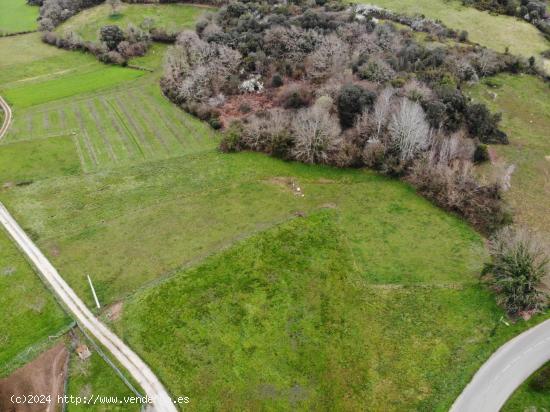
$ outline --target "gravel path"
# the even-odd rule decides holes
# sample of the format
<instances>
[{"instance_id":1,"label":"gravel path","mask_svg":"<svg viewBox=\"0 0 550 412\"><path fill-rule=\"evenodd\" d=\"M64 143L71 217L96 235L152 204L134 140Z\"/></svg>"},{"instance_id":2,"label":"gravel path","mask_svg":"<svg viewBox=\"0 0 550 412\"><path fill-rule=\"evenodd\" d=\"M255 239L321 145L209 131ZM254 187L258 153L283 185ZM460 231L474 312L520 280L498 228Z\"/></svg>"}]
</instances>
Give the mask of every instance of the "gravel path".
<instances>
[{"instance_id":1,"label":"gravel path","mask_svg":"<svg viewBox=\"0 0 550 412\"><path fill-rule=\"evenodd\" d=\"M144 390L146 395L153 401L154 410L160 412L173 412L177 410L168 393L158 379L150 369L140 358L100 321L93 314L64 280L53 266L13 218L0 201L0 223L41 274L44 280L48 283L65 306L73 315L77 321L91 333L121 364ZM4 123L0 129L0 141L8 129L12 118L11 110L5 101L0 96L0 105L6 114Z\"/></svg>"}]
</instances>

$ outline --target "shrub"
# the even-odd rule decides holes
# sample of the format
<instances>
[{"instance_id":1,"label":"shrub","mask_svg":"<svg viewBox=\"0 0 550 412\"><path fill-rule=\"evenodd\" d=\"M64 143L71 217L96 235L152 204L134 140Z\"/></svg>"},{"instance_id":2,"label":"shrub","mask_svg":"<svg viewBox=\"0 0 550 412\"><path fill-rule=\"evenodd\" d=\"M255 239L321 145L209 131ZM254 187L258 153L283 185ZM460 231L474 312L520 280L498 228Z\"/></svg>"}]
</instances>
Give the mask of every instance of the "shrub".
<instances>
[{"instance_id":1,"label":"shrub","mask_svg":"<svg viewBox=\"0 0 550 412\"><path fill-rule=\"evenodd\" d=\"M524 311L539 311L544 307L546 295L539 290L542 280L547 273L549 260L541 240L524 229L515 229L511 227L506 227L497 232L491 240L490 245L491 263L487 265L484 272L493 274L491 281L499 294L498 301L511 314L517 314Z\"/></svg>"},{"instance_id":2,"label":"shrub","mask_svg":"<svg viewBox=\"0 0 550 412\"><path fill-rule=\"evenodd\" d=\"M221 151L226 152L234 152L242 150L241 137L243 133L243 126L242 122L238 121L233 121L230 125L225 131L219 147Z\"/></svg>"},{"instance_id":3,"label":"shrub","mask_svg":"<svg viewBox=\"0 0 550 412\"><path fill-rule=\"evenodd\" d=\"M471 104L467 106L465 116L466 114L466 123L469 131L472 135L477 137L484 143L500 143L507 144L508 142L507 135L498 129L498 124L501 119L501 114L491 114L490 112L484 104Z\"/></svg>"},{"instance_id":4,"label":"shrub","mask_svg":"<svg viewBox=\"0 0 550 412\"><path fill-rule=\"evenodd\" d=\"M295 146L293 149L293 155L295 159L306 163L330 163L338 149L340 130L337 119L319 106L314 106L311 108L305 109L301 109L294 118L292 124L292 128L295 138Z\"/></svg>"},{"instance_id":5,"label":"shrub","mask_svg":"<svg viewBox=\"0 0 550 412\"><path fill-rule=\"evenodd\" d=\"M109 50L115 50L121 41L122 42L124 39L124 33L120 27L116 25L109 25L101 27L100 32L100 37L101 41L105 43Z\"/></svg>"},{"instance_id":6,"label":"shrub","mask_svg":"<svg viewBox=\"0 0 550 412\"><path fill-rule=\"evenodd\" d=\"M292 85L282 92L279 98L279 101L282 106L287 109L297 109L308 106L311 102L312 97L311 93L307 87L295 85Z\"/></svg>"},{"instance_id":7,"label":"shrub","mask_svg":"<svg viewBox=\"0 0 550 412\"><path fill-rule=\"evenodd\" d=\"M453 167L443 164L435 164L426 159L419 159L414 163L410 173L406 179L417 188L418 192L441 207L462 216L475 227L486 233L491 233L500 228L509 221L509 215L502 197L500 186L496 183L482 184L477 181L470 165L466 162Z\"/></svg>"},{"instance_id":8,"label":"shrub","mask_svg":"<svg viewBox=\"0 0 550 412\"><path fill-rule=\"evenodd\" d=\"M347 84L342 87L339 94L336 102L341 126L344 128L348 128L353 126L358 115L372 106L376 97L375 93L366 90L354 84Z\"/></svg>"},{"instance_id":9,"label":"shrub","mask_svg":"<svg viewBox=\"0 0 550 412\"><path fill-rule=\"evenodd\" d=\"M271 80L271 86L277 88L282 86L283 84L283 79L281 75L277 73L277 74L274 75Z\"/></svg>"},{"instance_id":10,"label":"shrub","mask_svg":"<svg viewBox=\"0 0 550 412\"><path fill-rule=\"evenodd\" d=\"M459 34L458 39L460 42L464 42L468 40L468 32L464 30L462 30Z\"/></svg>"},{"instance_id":11,"label":"shrub","mask_svg":"<svg viewBox=\"0 0 550 412\"><path fill-rule=\"evenodd\" d=\"M478 144L476 147L474 154L474 162L477 163L481 163L486 161L490 159L488 148L489 147L485 144Z\"/></svg>"},{"instance_id":12,"label":"shrub","mask_svg":"<svg viewBox=\"0 0 550 412\"><path fill-rule=\"evenodd\" d=\"M529 381L529 387L533 389L534 391L542 393L550 393L550 366L547 364L534 374L533 378Z\"/></svg>"},{"instance_id":13,"label":"shrub","mask_svg":"<svg viewBox=\"0 0 550 412\"><path fill-rule=\"evenodd\" d=\"M219 118L210 118L208 121L209 125L214 129L217 130L221 129L223 125Z\"/></svg>"}]
</instances>

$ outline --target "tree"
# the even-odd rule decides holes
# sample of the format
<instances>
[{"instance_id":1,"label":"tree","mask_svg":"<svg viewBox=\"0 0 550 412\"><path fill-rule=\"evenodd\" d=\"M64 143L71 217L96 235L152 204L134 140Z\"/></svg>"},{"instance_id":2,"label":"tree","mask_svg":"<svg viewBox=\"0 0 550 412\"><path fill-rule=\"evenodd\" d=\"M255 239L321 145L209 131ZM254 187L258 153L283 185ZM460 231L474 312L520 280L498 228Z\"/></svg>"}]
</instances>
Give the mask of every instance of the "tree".
<instances>
[{"instance_id":1,"label":"tree","mask_svg":"<svg viewBox=\"0 0 550 412\"><path fill-rule=\"evenodd\" d=\"M119 14L119 10L121 3L121 1L119 0L107 0L107 2L106 2L111 8L111 16L116 16Z\"/></svg>"},{"instance_id":2,"label":"tree","mask_svg":"<svg viewBox=\"0 0 550 412\"><path fill-rule=\"evenodd\" d=\"M517 314L523 311L539 311L544 307L546 295L539 290L542 280L548 272L548 256L542 245L542 241L536 236L523 229L517 229L506 227L497 232L490 242L490 251L493 262L485 267L485 272L493 275L492 282L499 294L498 300L510 314Z\"/></svg>"},{"instance_id":3,"label":"tree","mask_svg":"<svg viewBox=\"0 0 550 412\"><path fill-rule=\"evenodd\" d=\"M292 127L295 137L295 145L293 152L295 159L307 163L328 163L330 159L330 155L337 149L339 135L341 131L337 120L328 112L319 105L316 105L310 108L300 110L293 120Z\"/></svg>"},{"instance_id":4,"label":"tree","mask_svg":"<svg viewBox=\"0 0 550 412\"><path fill-rule=\"evenodd\" d=\"M395 92L392 87L386 87L380 94L377 98L374 107L373 115L373 119L375 123L376 131L376 138L378 138L382 129L386 125L391 109L391 100Z\"/></svg>"},{"instance_id":5,"label":"tree","mask_svg":"<svg viewBox=\"0 0 550 412\"><path fill-rule=\"evenodd\" d=\"M507 135L498 129L498 123L500 122L501 116L499 113L495 114L491 114L491 113L484 104L469 104L466 109L466 121L470 134L479 138L482 143L508 143Z\"/></svg>"},{"instance_id":6,"label":"tree","mask_svg":"<svg viewBox=\"0 0 550 412\"><path fill-rule=\"evenodd\" d=\"M337 105L341 126L344 128L348 128L354 125L356 117L373 104L376 95L372 92L366 90L354 84L348 84L341 88L337 101Z\"/></svg>"},{"instance_id":7,"label":"tree","mask_svg":"<svg viewBox=\"0 0 550 412\"><path fill-rule=\"evenodd\" d=\"M124 33L120 27L116 25L109 25L103 26L100 30L100 37L101 41L105 43L109 50L115 50L120 42L124 40Z\"/></svg>"},{"instance_id":8,"label":"tree","mask_svg":"<svg viewBox=\"0 0 550 412\"><path fill-rule=\"evenodd\" d=\"M320 81L339 73L342 73L349 62L349 46L341 40L335 35L322 36L323 37L315 51L307 58L310 68L307 72L313 80Z\"/></svg>"},{"instance_id":9,"label":"tree","mask_svg":"<svg viewBox=\"0 0 550 412\"><path fill-rule=\"evenodd\" d=\"M419 152L428 148L430 141L430 128L427 122L423 109L417 102L413 102L406 98L402 98L397 110L392 116L389 126L391 140L395 148L399 151L401 160L404 161L410 160Z\"/></svg>"}]
</instances>

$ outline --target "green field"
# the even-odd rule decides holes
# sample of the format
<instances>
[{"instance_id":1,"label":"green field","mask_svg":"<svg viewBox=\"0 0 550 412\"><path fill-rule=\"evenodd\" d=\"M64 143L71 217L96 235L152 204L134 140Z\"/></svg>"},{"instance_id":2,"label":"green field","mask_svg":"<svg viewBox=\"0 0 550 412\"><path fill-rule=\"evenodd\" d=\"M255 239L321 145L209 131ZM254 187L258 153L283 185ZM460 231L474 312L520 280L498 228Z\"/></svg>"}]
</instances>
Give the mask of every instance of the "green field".
<instances>
[{"instance_id":1,"label":"green field","mask_svg":"<svg viewBox=\"0 0 550 412\"><path fill-rule=\"evenodd\" d=\"M501 75L490 81L494 88L480 83L470 91L471 96L486 103L491 110L503 112L502 128L510 135L510 145L492 147L497 156L497 163L513 164L516 168L512 176L511 189L506 195L514 208L515 220L543 232L550 241L550 205L548 198L550 191L549 183L550 179L550 86L538 79L530 76Z\"/></svg>"},{"instance_id":2,"label":"green field","mask_svg":"<svg viewBox=\"0 0 550 412\"><path fill-rule=\"evenodd\" d=\"M102 305L121 301L124 305L123 317L112 326L151 366L174 396L190 396L192 410L446 410L481 364L501 343L542 319L505 326L492 294L480 283L478 275L487 258L482 237L461 220L431 205L405 184L365 170L344 170L285 162L254 153L223 154L215 150L220 136L206 125L176 108L161 95L156 73L102 65L91 56L47 46L35 34L0 39L0 92L14 107L14 122L0 149L0 198L64 277L91 308L93 301L85 275L91 275ZM0 364L69 322L12 244L0 237L0 254L9 253L0 263L0 301L17 308L0 320L9 327L4 351L0 343ZM495 103L521 101L539 120L527 130L523 113L518 121L504 117L504 126L532 134L524 145L540 144L546 127L546 93L527 78L506 78ZM68 394L80 395L91 393L121 394L128 391L96 355L86 364L72 358ZM140 23L147 13L166 28L190 26L203 9L179 5L147 6L123 5L117 24ZM525 30L517 36L532 35L531 28L516 20L493 16L460 8L455 14L446 9L446 19L453 18L481 42L481 26L491 34L500 23ZM100 25L112 23L106 5L85 11L64 24L59 30L74 28L87 38L94 38ZM166 47L155 45L148 55L130 63L157 70ZM2 269L27 266L28 278L14 286L11 280L20 273ZM416 3L434 14L443 12L439 2ZM548 46L537 36L529 38L528 51ZM498 48L508 39L485 38ZM24 334L31 323L45 326ZM482 85L478 97L486 96Z\"/></svg>"},{"instance_id":3,"label":"green field","mask_svg":"<svg viewBox=\"0 0 550 412\"><path fill-rule=\"evenodd\" d=\"M535 27L529 23L513 17L500 15L495 15L480 11L472 7L463 6L458 0L375 0L370 3L401 13L414 14L421 14L432 19L439 19L447 26L454 29L468 31L470 40L503 53L508 46L511 53L529 57L533 55L537 56L545 50L550 49L550 41L546 40L541 32Z\"/></svg>"},{"instance_id":4,"label":"green field","mask_svg":"<svg viewBox=\"0 0 550 412\"><path fill-rule=\"evenodd\" d=\"M122 3L118 9L119 13L113 16L111 6L105 4L86 10L59 26L56 30L59 33L65 33L74 32L80 36L85 40L99 40L99 30L102 26L115 24L125 29L129 24L139 27L145 19L151 19L155 27L163 28L170 32L174 32L181 31L188 28L193 28L198 17L209 10L215 10L209 8L184 4L146 5L128 4Z\"/></svg>"},{"instance_id":5,"label":"green field","mask_svg":"<svg viewBox=\"0 0 550 412\"><path fill-rule=\"evenodd\" d=\"M537 391L530 386L530 382L545 369L550 368L550 364L549 362L530 377L526 382L521 385L507 402L501 412L513 412L517 411L542 412L547 411L550 406L550 393L548 389L541 391Z\"/></svg>"},{"instance_id":6,"label":"green field","mask_svg":"<svg viewBox=\"0 0 550 412\"><path fill-rule=\"evenodd\" d=\"M14 33L19 32L35 30L37 29L37 20L39 13L39 8L34 6L30 6L26 4L26 0L2 0L0 15L0 34Z\"/></svg>"},{"instance_id":7,"label":"green field","mask_svg":"<svg viewBox=\"0 0 550 412\"><path fill-rule=\"evenodd\" d=\"M54 335L69 324L70 320L56 302L50 292L44 286L40 279L18 250L4 231L0 229L0 308L0 322L2 329L0 336L0 377L11 370L10 361L26 360L36 354L29 347L40 344L47 340L49 335Z\"/></svg>"},{"instance_id":8,"label":"green field","mask_svg":"<svg viewBox=\"0 0 550 412\"><path fill-rule=\"evenodd\" d=\"M118 332L150 363L174 395L190 394L192 410L446 410L482 362L495 348L527 325L521 323L510 328L499 322L502 313L493 302L493 298L472 275L453 276L451 268L427 279L408 277L395 284L391 273L385 273L372 262L369 268L357 253L358 238L376 237L376 230L351 230L347 207L317 211L306 218L297 218L245 241L193 269L181 272L160 286L138 294L128 302ZM382 248L369 247L367 251L383 253ZM407 213L395 207L392 213ZM384 236L375 243L384 244ZM407 231L400 231L401 236L408 236ZM394 262L388 253L387 262Z\"/></svg>"},{"instance_id":9,"label":"green field","mask_svg":"<svg viewBox=\"0 0 550 412\"><path fill-rule=\"evenodd\" d=\"M70 358L68 382L66 396L82 397L98 396L107 398L116 397L122 398L136 396L124 383L120 378L100 356L91 345L92 356L85 360L80 360L74 351ZM105 403L92 406L88 404L70 404L66 407L68 412L88 411L93 410L98 412L125 411L140 411L139 406L128 404L121 405L109 403Z\"/></svg>"}]
</instances>

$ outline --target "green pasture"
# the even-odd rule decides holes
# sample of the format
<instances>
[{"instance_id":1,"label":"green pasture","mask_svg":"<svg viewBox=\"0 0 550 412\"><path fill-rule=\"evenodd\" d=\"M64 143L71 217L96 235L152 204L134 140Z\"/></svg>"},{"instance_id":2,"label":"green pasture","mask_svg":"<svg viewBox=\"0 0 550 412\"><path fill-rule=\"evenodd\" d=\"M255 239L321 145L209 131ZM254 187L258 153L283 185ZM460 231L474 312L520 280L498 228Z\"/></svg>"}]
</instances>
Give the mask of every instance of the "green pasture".
<instances>
[{"instance_id":1,"label":"green pasture","mask_svg":"<svg viewBox=\"0 0 550 412\"><path fill-rule=\"evenodd\" d=\"M3 229L0 229L0 308L0 322L2 329L0 336L0 371L11 360L17 356L22 359L26 359L26 353L32 354L32 346L47 339L49 335L54 335L70 323L70 320L46 288L37 274L16 247Z\"/></svg>"},{"instance_id":2,"label":"green pasture","mask_svg":"<svg viewBox=\"0 0 550 412\"><path fill-rule=\"evenodd\" d=\"M5 34L36 30L37 28L37 20L39 13L39 8L34 6L28 6L25 0L2 0L0 7L0 35Z\"/></svg>"},{"instance_id":3,"label":"green pasture","mask_svg":"<svg viewBox=\"0 0 550 412\"><path fill-rule=\"evenodd\" d=\"M208 11L208 7L197 6L185 4L165 4L161 5L153 4L146 5L142 4L128 4L122 3L117 9L118 13L114 14L111 6L105 4L85 10L61 25L55 30L59 33L65 33L74 32L80 36L85 40L95 41L99 39L99 31L102 26L115 24L124 29L130 24L140 27L145 20L152 22L154 27L162 28L170 32L178 32L184 29L193 28L199 16Z\"/></svg>"},{"instance_id":4,"label":"green pasture","mask_svg":"<svg viewBox=\"0 0 550 412\"><path fill-rule=\"evenodd\" d=\"M418 196L406 185L369 172L332 169L287 163L256 154L222 155L213 150L198 153L80 176L67 176L39 181L27 186L11 188L0 197L22 222L36 234L37 242L76 291L88 302L92 302L85 274L92 275L101 301L106 304L126 296L139 288L168 276L180 267L190 265L238 240L286 220L298 213L308 213L328 205L341 209L341 222L349 231L350 245L357 263L372 282L403 284L422 282L429 284L445 279L458 282L479 272L484 256L482 240L462 221L445 213ZM304 197L296 196L290 188L293 181L303 189Z\"/></svg>"},{"instance_id":5,"label":"green pasture","mask_svg":"<svg viewBox=\"0 0 550 412\"><path fill-rule=\"evenodd\" d=\"M503 407L502 412L528 411L531 412L543 412L550 407L550 384L548 381L545 388L533 388L531 382L540 375L548 377L548 368L550 367L550 363L547 363L530 377L528 380L521 385Z\"/></svg>"},{"instance_id":6,"label":"green pasture","mask_svg":"<svg viewBox=\"0 0 550 412\"><path fill-rule=\"evenodd\" d=\"M429 18L441 20L446 26L458 30L467 30L470 40L503 53L507 46L511 53L529 57L533 55L538 56L541 52L550 49L550 43L536 27L529 23L510 16L496 15L480 11L472 7L464 6L457 0L375 0L370 3L401 13L424 15Z\"/></svg>"},{"instance_id":7,"label":"green pasture","mask_svg":"<svg viewBox=\"0 0 550 412\"><path fill-rule=\"evenodd\" d=\"M188 394L192 402L184 410L377 410L392 411L415 410L447 410L482 362L501 344L526 326L524 322L508 327L499 321L503 313L495 306L493 296L466 270L459 278L453 274L452 264L429 279L405 277L391 253L384 248L384 236L362 225L366 217L358 213L359 228L353 230L347 221L350 208L326 208L292 220L256 235L188 270L181 271L160 286L139 293L129 300L117 330L155 370L173 394ZM364 253L383 255L395 271L372 276L378 265L362 259L357 251L358 239L376 239ZM407 238L413 234L398 228L398 219L387 223ZM408 213L393 207L392 213ZM393 277L401 274L399 283ZM416 231L420 238L425 231Z\"/></svg>"},{"instance_id":8,"label":"green pasture","mask_svg":"<svg viewBox=\"0 0 550 412\"><path fill-rule=\"evenodd\" d=\"M510 144L505 146L497 145L492 147L496 155L495 162L501 169L513 165L515 169L512 175L510 191L506 195L514 209L515 222L527 225L545 234L550 240L550 204L548 200L550 192L550 134L550 86L537 78L529 76L502 75L477 85L470 90L471 97L487 104L491 110L503 113L502 128L509 134Z\"/></svg>"}]
</instances>

